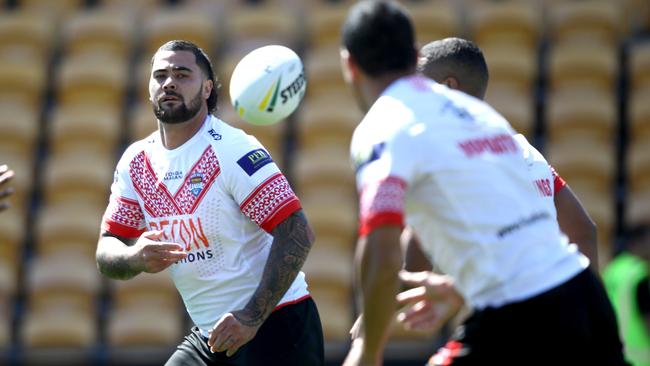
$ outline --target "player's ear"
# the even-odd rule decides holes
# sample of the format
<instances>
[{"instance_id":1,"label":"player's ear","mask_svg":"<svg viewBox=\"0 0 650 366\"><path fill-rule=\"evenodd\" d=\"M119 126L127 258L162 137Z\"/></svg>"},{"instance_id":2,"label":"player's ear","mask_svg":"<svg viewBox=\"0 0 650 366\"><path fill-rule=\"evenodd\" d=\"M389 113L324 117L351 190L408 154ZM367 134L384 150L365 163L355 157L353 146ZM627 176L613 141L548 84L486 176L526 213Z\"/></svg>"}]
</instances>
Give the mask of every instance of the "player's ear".
<instances>
[{"instance_id":1,"label":"player's ear","mask_svg":"<svg viewBox=\"0 0 650 366\"><path fill-rule=\"evenodd\" d=\"M359 73L358 67L356 63L352 57L347 49L341 47L340 52L340 59L342 72L344 80L349 83L358 78L358 71Z\"/></svg>"},{"instance_id":2,"label":"player's ear","mask_svg":"<svg viewBox=\"0 0 650 366\"><path fill-rule=\"evenodd\" d=\"M203 82L202 86L202 90L203 98L207 99L210 95L214 86L214 82L211 80L207 79Z\"/></svg>"},{"instance_id":3,"label":"player's ear","mask_svg":"<svg viewBox=\"0 0 650 366\"><path fill-rule=\"evenodd\" d=\"M452 89L459 89L459 83L457 79L453 77L448 77L441 83Z\"/></svg>"}]
</instances>

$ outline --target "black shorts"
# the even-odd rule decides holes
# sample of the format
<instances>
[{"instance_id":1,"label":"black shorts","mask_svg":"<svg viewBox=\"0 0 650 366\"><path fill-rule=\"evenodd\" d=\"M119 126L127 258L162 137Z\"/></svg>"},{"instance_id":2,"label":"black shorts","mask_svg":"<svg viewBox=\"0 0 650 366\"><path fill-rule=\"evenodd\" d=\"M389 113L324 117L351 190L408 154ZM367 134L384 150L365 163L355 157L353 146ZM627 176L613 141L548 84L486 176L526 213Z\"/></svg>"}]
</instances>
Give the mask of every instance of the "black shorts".
<instances>
[{"instance_id":1,"label":"black shorts","mask_svg":"<svg viewBox=\"0 0 650 366\"><path fill-rule=\"evenodd\" d=\"M281 365L292 366L302 366L309 365L320 366L324 364L324 349L322 328L318 312L315 304L310 297L295 304L285 306L273 312L260 328L254 338L242 347L231 357L227 357L225 352L212 353L207 345L207 339L201 335L197 327L193 327L190 334L186 336L167 362L166 366L226 365L231 366Z\"/></svg>"},{"instance_id":2,"label":"black shorts","mask_svg":"<svg viewBox=\"0 0 650 366\"><path fill-rule=\"evenodd\" d=\"M474 313L458 328L448 343L437 352L429 361L428 365L604 365L612 366L628 365L624 360L622 344L619 337L615 314L600 280L589 270L585 270L567 282L549 291L524 301L513 303L497 308L488 308Z\"/></svg>"}]
</instances>

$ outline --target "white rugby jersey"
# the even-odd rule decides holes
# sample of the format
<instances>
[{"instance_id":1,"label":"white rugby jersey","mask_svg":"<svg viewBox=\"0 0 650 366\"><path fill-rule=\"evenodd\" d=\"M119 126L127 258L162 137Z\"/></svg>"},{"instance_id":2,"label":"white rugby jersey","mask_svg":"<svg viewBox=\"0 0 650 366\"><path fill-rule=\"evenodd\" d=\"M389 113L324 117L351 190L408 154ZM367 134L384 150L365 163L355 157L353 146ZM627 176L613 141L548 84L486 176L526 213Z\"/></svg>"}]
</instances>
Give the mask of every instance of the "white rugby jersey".
<instances>
[{"instance_id":1,"label":"white rugby jersey","mask_svg":"<svg viewBox=\"0 0 650 366\"><path fill-rule=\"evenodd\" d=\"M529 143L525 136L516 133L513 137L516 143L518 143L523 152L523 156L525 160L534 186L539 195L545 198L546 205L550 205L549 210L552 214L553 218L557 219L557 214L554 202L555 193L566 187L566 183L538 150Z\"/></svg>"},{"instance_id":2,"label":"white rugby jersey","mask_svg":"<svg viewBox=\"0 0 650 366\"><path fill-rule=\"evenodd\" d=\"M258 140L212 116L208 116L200 130L182 146L172 150L164 149L157 131L145 139L134 143L125 151L117 166L108 207L103 220L103 229L116 235L129 238L136 238L146 230L161 230L165 233L163 240L181 244L189 254L187 258L172 265L168 269L193 321L205 336L223 314L243 308L259 284L273 239L270 233L276 225L302 206L286 179ZM304 275L301 271L281 301L280 305L309 297Z\"/></svg>"},{"instance_id":3,"label":"white rugby jersey","mask_svg":"<svg viewBox=\"0 0 650 366\"><path fill-rule=\"evenodd\" d=\"M357 172L357 183L360 194L360 235L366 235L376 227L385 224L412 225L422 242L423 249L442 271L453 277L460 292L472 308L497 306L531 297L561 284L588 266L588 261L560 233L553 207L537 190L522 149L513 137L514 131L504 118L485 103L420 76L412 76L398 80L388 87L373 105L355 131L351 144L351 156Z\"/></svg>"}]
</instances>

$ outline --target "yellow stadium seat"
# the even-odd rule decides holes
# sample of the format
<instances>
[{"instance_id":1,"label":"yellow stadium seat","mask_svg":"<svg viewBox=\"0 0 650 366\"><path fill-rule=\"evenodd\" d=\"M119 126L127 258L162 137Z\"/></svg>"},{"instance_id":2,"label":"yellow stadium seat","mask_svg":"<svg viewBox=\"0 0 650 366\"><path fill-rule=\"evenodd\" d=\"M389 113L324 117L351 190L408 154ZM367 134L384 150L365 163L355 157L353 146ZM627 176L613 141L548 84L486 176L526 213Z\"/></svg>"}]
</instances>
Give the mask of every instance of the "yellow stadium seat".
<instances>
[{"instance_id":1,"label":"yellow stadium seat","mask_svg":"<svg viewBox=\"0 0 650 366\"><path fill-rule=\"evenodd\" d=\"M50 204L65 203L84 203L93 207L106 206L109 189L113 179L113 174L115 166L114 155L108 155L85 153L80 151L57 155L51 155L45 168L43 192L46 203Z\"/></svg>"},{"instance_id":2,"label":"yellow stadium seat","mask_svg":"<svg viewBox=\"0 0 650 366\"><path fill-rule=\"evenodd\" d=\"M632 192L638 192L650 189L650 142L647 140L630 143L627 147L626 158L626 165L629 182L629 190Z\"/></svg>"},{"instance_id":3,"label":"yellow stadium seat","mask_svg":"<svg viewBox=\"0 0 650 366\"><path fill-rule=\"evenodd\" d=\"M644 89L650 89L650 41L632 44L629 50L629 79L631 83L631 90L634 91Z\"/></svg>"},{"instance_id":4,"label":"yellow stadium seat","mask_svg":"<svg viewBox=\"0 0 650 366\"><path fill-rule=\"evenodd\" d=\"M144 57L148 58L152 57L156 50L165 43L170 40L179 39L192 41L204 50L208 56L212 56L217 48L219 39L217 26L218 22L213 14L208 13L195 9L176 9L158 8L157 10L146 13L144 20L142 32L144 50L145 52Z\"/></svg>"},{"instance_id":5,"label":"yellow stadium seat","mask_svg":"<svg viewBox=\"0 0 650 366\"><path fill-rule=\"evenodd\" d=\"M533 94L530 89L525 92L513 87L509 82L496 82L490 81L485 100L489 104L507 119L513 128L518 132L523 134L529 139L533 137L535 126L535 114Z\"/></svg>"},{"instance_id":6,"label":"yellow stadium seat","mask_svg":"<svg viewBox=\"0 0 650 366\"><path fill-rule=\"evenodd\" d=\"M617 108L616 101L612 95L602 91L578 89L569 89L554 92L547 96L547 112L546 119L548 135L552 141L569 135L583 138L588 137L599 143L613 144L617 131Z\"/></svg>"},{"instance_id":7,"label":"yellow stadium seat","mask_svg":"<svg viewBox=\"0 0 650 366\"><path fill-rule=\"evenodd\" d=\"M0 236L0 298L9 297L15 295L19 285L19 273L24 247L24 243L27 233L26 218L23 210L13 208L3 213L0 220L0 232L3 232Z\"/></svg>"},{"instance_id":8,"label":"yellow stadium seat","mask_svg":"<svg viewBox=\"0 0 650 366\"><path fill-rule=\"evenodd\" d=\"M3 104L12 104L25 106L26 108L39 110L41 106L46 86L46 63L41 60L29 58L21 61L0 59L0 82L4 86L0 92L0 99Z\"/></svg>"},{"instance_id":9,"label":"yellow stadium seat","mask_svg":"<svg viewBox=\"0 0 650 366\"><path fill-rule=\"evenodd\" d=\"M51 117L50 126L50 152L56 154L63 154L84 152L85 153L94 153L107 156L112 156L116 150L122 132L121 109L103 105L63 105L55 109Z\"/></svg>"},{"instance_id":10,"label":"yellow stadium seat","mask_svg":"<svg viewBox=\"0 0 650 366\"><path fill-rule=\"evenodd\" d=\"M572 187L579 184L582 187L588 187L590 191L597 192L608 195L611 194L616 174L616 153L613 141L611 144L602 143L588 138L573 137L559 141L551 141L546 148L546 154L549 162L557 171Z\"/></svg>"},{"instance_id":11,"label":"yellow stadium seat","mask_svg":"<svg viewBox=\"0 0 650 366\"><path fill-rule=\"evenodd\" d=\"M354 130L363 117L359 108L355 103L355 101L347 95L330 93L317 96L309 96L305 102L298 116L298 122L296 126L298 134L298 142L302 150L314 148L324 145L335 145L331 147L347 151L349 147L350 141Z\"/></svg>"},{"instance_id":12,"label":"yellow stadium seat","mask_svg":"<svg viewBox=\"0 0 650 366\"><path fill-rule=\"evenodd\" d=\"M53 48L54 40L56 36L54 18L41 14L35 14L22 11L17 12L8 12L0 13L0 59L5 60L15 60L19 62L25 62L31 60L35 62L43 64L49 60Z\"/></svg>"},{"instance_id":13,"label":"yellow stadium seat","mask_svg":"<svg viewBox=\"0 0 650 366\"><path fill-rule=\"evenodd\" d=\"M628 105L627 103L630 132L629 136L632 142L641 141L648 141L650 138L650 103L647 102L650 100L650 84L645 88L640 90L634 91L628 99Z\"/></svg>"},{"instance_id":14,"label":"yellow stadium seat","mask_svg":"<svg viewBox=\"0 0 650 366\"><path fill-rule=\"evenodd\" d=\"M22 156L33 156L39 136L41 130L40 125L40 109L31 107L30 105L25 105L7 102L7 103L0 102L0 145L5 149L14 151Z\"/></svg>"},{"instance_id":15,"label":"yellow stadium seat","mask_svg":"<svg viewBox=\"0 0 650 366\"><path fill-rule=\"evenodd\" d=\"M334 95L339 96L343 93L349 93L348 88L342 76L338 44L329 44L310 48L303 60L308 83L307 88L307 94L309 97L320 98L325 96Z\"/></svg>"},{"instance_id":16,"label":"yellow stadium seat","mask_svg":"<svg viewBox=\"0 0 650 366\"><path fill-rule=\"evenodd\" d=\"M57 154L73 153L83 151L87 153L94 153L102 155L113 155L117 148L121 138L123 126L122 119L122 109L106 105L68 105L62 104L51 112L49 123L50 127L50 153Z\"/></svg>"},{"instance_id":17,"label":"yellow stadium seat","mask_svg":"<svg viewBox=\"0 0 650 366\"><path fill-rule=\"evenodd\" d=\"M80 294L62 293L48 293L47 295L29 296L27 309L20 330L22 344L32 353L33 349L44 348L75 348L80 352L96 343L98 333L95 306L95 298L89 293Z\"/></svg>"},{"instance_id":18,"label":"yellow stadium seat","mask_svg":"<svg viewBox=\"0 0 650 366\"><path fill-rule=\"evenodd\" d=\"M129 142L133 142L145 138L158 129L156 117L153 113L152 106L148 101L143 103L140 103L131 108L129 112L129 123L128 130Z\"/></svg>"},{"instance_id":19,"label":"yellow stadium seat","mask_svg":"<svg viewBox=\"0 0 650 366\"><path fill-rule=\"evenodd\" d=\"M629 226L645 223L647 223L648 219L650 216L650 188L642 191L629 192L626 197L625 204L625 223Z\"/></svg>"},{"instance_id":20,"label":"yellow stadium seat","mask_svg":"<svg viewBox=\"0 0 650 366\"><path fill-rule=\"evenodd\" d=\"M42 301L47 302L50 297L57 296L67 296L71 299L79 299L83 302L87 299L94 299L99 293L101 285L100 276L96 266L95 260L82 253L71 250L63 250L49 255L37 255L26 263L26 285L28 296L35 305Z\"/></svg>"},{"instance_id":21,"label":"yellow stadium seat","mask_svg":"<svg viewBox=\"0 0 650 366\"><path fill-rule=\"evenodd\" d=\"M550 57L548 62L549 76L549 84L552 90L567 87L583 87L589 89L599 89L613 94L617 85L619 73L619 63L616 48L605 45L591 44L568 44L566 45L557 45L550 50Z\"/></svg>"},{"instance_id":22,"label":"yellow stadium seat","mask_svg":"<svg viewBox=\"0 0 650 366\"><path fill-rule=\"evenodd\" d=\"M622 8L617 2L607 1L564 1L549 7L550 29L551 36L554 43L561 43L582 44L591 42L604 44L614 47L618 45L624 28Z\"/></svg>"},{"instance_id":23,"label":"yellow stadium seat","mask_svg":"<svg viewBox=\"0 0 650 366\"><path fill-rule=\"evenodd\" d=\"M473 39L482 47L492 44L506 44L530 50L537 50L541 29L541 13L534 3L522 1L505 2L480 2L468 10L468 26Z\"/></svg>"},{"instance_id":24,"label":"yellow stadium seat","mask_svg":"<svg viewBox=\"0 0 650 366\"><path fill-rule=\"evenodd\" d=\"M59 103L65 105L73 105L78 106L86 104L99 105L117 109L121 108L125 96L128 74L127 59L118 57L112 59L100 57L81 56L79 57L65 58L59 70L56 86L56 91Z\"/></svg>"},{"instance_id":25,"label":"yellow stadium seat","mask_svg":"<svg viewBox=\"0 0 650 366\"><path fill-rule=\"evenodd\" d=\"M307 30L309 37L308 47L320 47L326 45L340 45L340 31L348 11L350 3L344 1L338 2L314 2L305 15L307 18Z\"/></svg>"},{"instance_id":26,"label":"yellow stadium seat","mask_svg":"<svg viewBox=\"0 0 650 366\"><path fill-rule=\"evenodd\" d=\"M112 11L118 14L123 13L127 13L139 15L146 12L153 12L169 3L165 0L139 0L135 1L131 0L98 0L102 8Z\"/></svg>"},{"instance_id":27,"label":"yellow stadium seat","mask_svg":"<svg viewBox=\"0 0 650 366\"><path fill-rule=\"evenodd\" d=\"M83 0L59 0L55 1L45 0L20 0L19 3L21 9L28 12L33 12L39 14L54 14L58 16L63 15L71 14L82 8L83 4Z\"/></svg>"},{"instance_id":28,"label":"yellow stadium seat","mask_svg":"<svg viewBox=\"0 0 650 366\"><path fill-rule=\"evenodd\" d=\"M180 310L180 297L167 272L161 272L156 274L143 273L128 281L111 281L113 304L108 317L107 334L109 345L114 347L129 346L175 345L185 331L183 327L183 314Z\"/></svg>"},{"instance_id":29,"label":"yellow stadium seat","mask_svg":"<svg viewBox=\"0 0 650 366\"><path fill-rule=\"evenodd\" d=\"M459 13L457 7L452 2L443 0L437 0L433 1L414 1L404 3L411 15L416 33L416 38L420 47L432 41L453 36L457 36L461 31L461 23Z\"/></svg>"},{"instance_id":30,"label":"yellow stadium seat","mask_svg":"<svg viewBox=\"0 0 650 366\"><path fill-rule=\"evenodd\" d=\"M135 67L135 79L134 84L136 92L136 103L150 103L149 88L149 83L151 75L151 57L143 56L136 62Z\"/></svg>"},{"instance_id":31,"label":"yellow stadium seat","mask_svg":"<svg viewBox=\"0 0 650 366\"><path fill-rule=\"evenodd\" d=\"M78 57L87 53L100 55L109 59L128 59L134 39L135 19L132 14L125 12L119 13L103 10L87 10L72 15L63 25L62 33L65 53L66 57Z\"/></svg>"},{"instance_id":32,"label":"yellow stadium seat","mask_svg":"<svg viewBox=\"0 0 650 366\"><path fill-rule=\"evenodd\" d=\"M350 161L349 152L349 148L343 144L335 146L330 146L324 145L312 148L303 148L295 154L294 171L293 175L298 189L301 193L306 193L321 190L341 190L344 192L355 192L355 183L354 170Z\"/></svg>"},{"instance_id":33,"label":"yellow stadium seat","mask_svg":"<svg viewBox=\"0 0 650 366\"><path fill-rule=\"evenodd\" d=\"M235 11L229 12L226 16L225 23L228 41L231 48L239 48L250 49L269 44L278 44L287 46L294 49L300 44L302 33L299 28L299 16L295 9L292 7L266 2L248 6L241 6Z\"/></svg>"},{"instance_id":34,"label":"yellow stadium seat","mask_svg":"<svg viewBox=\"0 0 650 366\"><path fill-rule=\"evenodd\" d=\"M513 92L524 95L530 98L534 90L534 85L538 75L537 51L505 44L489 44L482 48L489 72L489 77L488 90L495 84L502 86L508 86Z\"/></svg>"},{"instance_id":35,"label":"yellow stadium seat","mask_svg":"<svg viewBox=\"0 0 650 366\"><path fill-rule=\"evenodd\" d=\"M352 325L352 313L351 309L353 304L351 292L348 286L342 287L335 283L329 284L323 283L316 287L310 286L309 290L318 307L319 315L320 315L324 338L326 342L331 342L342 341L349 342L349 331Z\"/></svg>"}]
</instances>

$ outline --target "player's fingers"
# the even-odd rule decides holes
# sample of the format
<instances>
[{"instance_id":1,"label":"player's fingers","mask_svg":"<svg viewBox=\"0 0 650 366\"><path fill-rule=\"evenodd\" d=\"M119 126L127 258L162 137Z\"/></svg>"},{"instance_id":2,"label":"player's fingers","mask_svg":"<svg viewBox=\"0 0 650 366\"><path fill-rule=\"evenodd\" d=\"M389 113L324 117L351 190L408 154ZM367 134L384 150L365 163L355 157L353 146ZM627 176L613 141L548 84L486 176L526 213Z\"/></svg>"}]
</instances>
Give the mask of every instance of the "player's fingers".
<instances>
[{"instance_id":1,"label":"player's fingers","mask_svg":"<svg viewBox=\"0 0 650 366\"><path fill-rule=\"evenodd\" d=\"M14 171L10 170L7 171L1 172L0 173L0 185L1 185L9 181L13 178L15 174Z\"/></svg>"},{"instance_id":2,"label":"player's fingers","mask_svg":"<svg viewBox=\"0 0 650 366\"><path fill-rule=\"evenodd\" d=\"M7 164L1 164L0 167L0 174L1 174L7 171L8 169L9 171L9 168Z\"/></svg>"},{"instance_id":3,"label":"player's fingers","mask_svg":"<svg viewBox=\"0 0 650 366\"><path fill-rule=\"evenodd\" d=\"M406 305L415 302L424 300L427 298L427 294L426 287L420 286L397 294L396 299L399 305Z\"/></svg>"},{"instance_id":4,"label":"player's fingers","mask_svg":"<svg viewBox=\"0 0 650 366\"><path fill-rule=\"evenodd\" d=\"M399 277L402 282L408 286L420 286L425 285L431 273L432 272L426 271L416 272L412 272L401 270L399 273Z\"/></svg>"},{"instance_id":5,"label":"player's fingers","mask_svg":"<svg viewBox=\"0 0 650 366\"><path fill-rule=\"evenodd\" d=\"M232 315L228 313L221 318L215 325L212 330L210 336L209 344L211 347L212 352L221 352L223 344L230 336L229 327L230 329L230 320L229 320Z\"/></svg>"},{"instance_id":6,"label":"player's fingers","mask_svg":"<svg viewBox=\"0 0 650 366\"><path fill-rule=\"evenodd\" d=\"M160 252L178 252L183 251L183 246L177 243L167 242L159 242L161 243L157 243L152 247L155 251Z\"/></svg>"},{"instance_id":7,"label":"player's fingers","mask_svg":"<svg viewBox=\"0 0 650 366\"><path fill-rule=\"evenodd\" d=\"M226 357L230 357L235 354L238 350L240 348L246 343L240 339L230 338L228 339L226 346Z\"/></svg>"},{"instance_id":8,"label":"player's fingers","mask_svg":"<svg viewBox=\"0 0 650 366\"><path fill-rule=\"evenodd\" d=\"M5 189L0 191L0 199L7 197L14 193L14 189L13 187L9 187Z\"/></svg>"}]
</instances>

